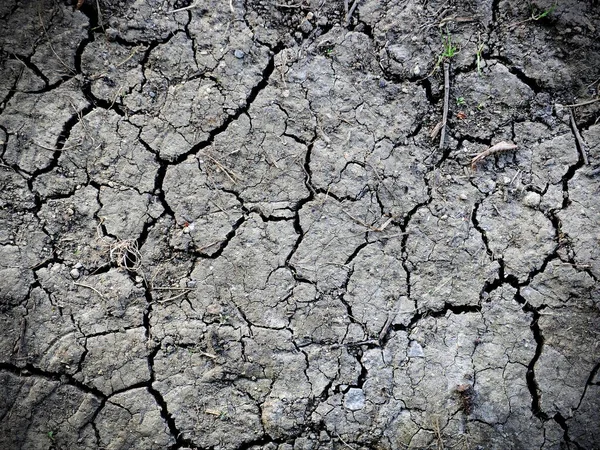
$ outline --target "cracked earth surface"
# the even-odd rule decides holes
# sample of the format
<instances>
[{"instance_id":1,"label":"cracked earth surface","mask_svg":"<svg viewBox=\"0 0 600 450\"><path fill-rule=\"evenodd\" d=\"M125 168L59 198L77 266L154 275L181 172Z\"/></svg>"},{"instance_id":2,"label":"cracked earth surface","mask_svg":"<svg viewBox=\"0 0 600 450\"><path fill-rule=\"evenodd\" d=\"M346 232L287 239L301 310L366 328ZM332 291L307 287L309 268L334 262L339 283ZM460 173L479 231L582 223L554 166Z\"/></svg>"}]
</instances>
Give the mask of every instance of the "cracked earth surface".
<instances>
[{"instance_id":1,"label":"cracked earth surface","mask_svg":"<svg viewBox=\"0 0 600 450\"><path fill-rule=\"evenodd\" d=\"M78 10L74 2L5 0L0 12L0 449L230 449L249 450L454 448L477 449L600 449L600 130L599 119L600 7L597 1L527 3L513 0L429 1L425 0L359 1L347 20L343 1L85 0ZM441 119L444 100L443 41L450 38L459 50L450 60L449 116L444 147L429 135ZM516 143L517 150L494 154L470 168L471 157L501 140Z\"/></svg>"}]
</instances>

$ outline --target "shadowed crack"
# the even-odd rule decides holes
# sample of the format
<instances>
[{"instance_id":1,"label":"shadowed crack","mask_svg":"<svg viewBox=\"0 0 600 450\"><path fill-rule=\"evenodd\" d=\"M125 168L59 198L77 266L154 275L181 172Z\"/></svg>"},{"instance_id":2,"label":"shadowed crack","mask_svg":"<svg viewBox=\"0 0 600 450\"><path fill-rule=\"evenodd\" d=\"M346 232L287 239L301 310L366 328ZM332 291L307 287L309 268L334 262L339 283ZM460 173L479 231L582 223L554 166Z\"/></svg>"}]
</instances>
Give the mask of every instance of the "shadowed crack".
<instances>
[{"instance_id":1,"label":"shadowed crack","mask_svg":"<svg viewBox=\"0 0 600 450\"><path fill-rule=\"evenodd\" d=\"M267 64L262 73L262 78L251 90L246 99L246 104L236 109L234 113L228 116L222 124L209 132L209 137L205 140L193 146L190 150L167 162L170 165L175 165L181 163L190 156L196 154L203 149L213 144L216 137L227 131L230 125L242 115L247 113L250 107L259 94L267 87L270 78L275 68L275 56L283 49L283 45L279 45L274 48Z\"/></svg>"},{"instance_id":2,"label":"shadowed crack","mask_svg":"<svg viewBox=\"0 0 600 450\"><path fill-rule=\"evenodd\" d=\"M76 380L72 375L60 372L52 372L40 369L36 367L32 364L28 363L21 367L13 364L5 363L0 363L0 371L4 371L9 372L20 377L40 377L48 380L60 382L64 384L70 385L84 392L95 396L100 399L105 399L108 397L98 389Z\"/></svg>"},{"instance_id":3,"label":"shadowed crack","mask_svg":"<svg viewBox=\"0 0 600 450\"><path fill-rule=\"evenodd\" d=\"M168 450L175 450L184 447L195 449L200 449L191 440L183 438L181 433L177 427L174 419L168 410L168 406L161 393L152 386L155 381L154 360L161 346L157 344L148 356L148 364L150 375L150 379L146 386L147 391L153 396L160 409L161 416L166 423L172 436L175 440L176 443L168 448Z\"/></svg>"}]
</instances>

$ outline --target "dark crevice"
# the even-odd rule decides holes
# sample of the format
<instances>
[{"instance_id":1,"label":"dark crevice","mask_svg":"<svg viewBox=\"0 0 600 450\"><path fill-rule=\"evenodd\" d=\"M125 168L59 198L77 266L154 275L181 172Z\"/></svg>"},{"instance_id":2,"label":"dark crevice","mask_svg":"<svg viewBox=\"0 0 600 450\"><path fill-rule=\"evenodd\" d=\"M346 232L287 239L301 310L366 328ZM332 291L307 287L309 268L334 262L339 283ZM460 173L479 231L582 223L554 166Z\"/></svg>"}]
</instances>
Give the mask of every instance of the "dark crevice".
<instances>
[{"instance_id":1,"label":"dark crevice","mask_svg":"<svg viewBox=\"0 0 600 450\"><path fill-rule=\"evenodd\" d=\"M560 426L564 433L563 435L563 439L567 445L568 450L570 448L570 444L574 446L577 450L586 450L575 442L570 439L568 432L569 431L567 421L560 413L557 413L551 418Z\"/></svg>"},{"instance_id":2,"label":"dark crevice","mask_svg":"<svg viewBox=\"0 0 600 450\"><path fill-rule=\"evenodd\" d=\"M527 366L526 379L527 384L532 400L531 409L533 414L538 418L544 421L551 419L541 408L541 395L538 383L535 377L535 366L541 355L544 345L544 339L538 322L541 316L539 309L531 306L521 295L519 290L515 296L515 300L522 305L523 310L532 314L532 320L530 326L536 345L534 356Z\"/></svg>"},{"instance_id":3,"label":"dark crevice","mask_svg":"<svg viewBox=\"0 0 600 450\"><path fill-rule=\"evenodd\" d=\"M433 93L432 88L431 82L428 77L424 79L420 80L417 84L423 88L425 92L426 98L428 102L430 105L434 105L440 99L436 99Z\"/></svg>"},{"instance_id":4,"label":"dark crevice","mask_svg":"<svg viewBox=\"0 0 600 450\"><path fill-rule=\"evenodd\" d=\"M70 136L71 132L75 125L94 109L93 105L89 105L77 112L66 121L58 137L54 146L56 150L52 154L52 158L49 164L43 168L35 170L27 181L29 190L34 193L38 212L42 204L40 196L33 188L33 184L40 175L51 172L55 168L57 167L62 150Z\"/></svg>"},{"instance_id":5,"label":"dark crevice","mask_svg":"<svg viewBox=\"0 0 600 450\"><path fill-rule=\"evenodd\" d=\"M44 88L38 91L35 91L36 93L41 92L48 90L48 86L50 85L49 80L45 74L33 63L31 61L31 56L18 55L14 54L13 55L9 55L9 59L17 60L21 62L39 78L44 82ZM17 78L17 82L19 80L21 75L20 74ZM27 93L30 93L30 91L23 91Z\"/></svg>"},{"instance_id":6,"label":"dark crevice","mask_svg":"<svg viewBox=\"0 0 600 450\"><path fill-rule=\"evenodd\" d=\"M145 332L145 337L149 342L152 337L151 328L150 317L152 313L153 298L151 292L151 286L147 283L145 283L145 292L144 292L147 305L143 313L142 321Z\"/></svg>"},{"instance_id":7,"label":"dark crevice","mask_svg":"<svg viewBox=\"0 0 600 450\"><path fill-rule=\"evenodd\" d=\"M77 380L70 374L57 372L51 372L37 368L30 363L28 363L21 367L7 363L0 363L0 371L4 371L9 372L20 377L28 377L35 376L73 386L82 391L101 399L105 399L106 395L96 388L87 385Z\"/></svg>"},{"instance_id":8,"label":"dark crevice","mask_svg":"<svg viewBox=\"0 0 600 450\"><path fill-rule=\"evenodd\" d=\"M492 11L492 24L496 25L498 20L500 9L499 10L499 5L501 0L493 0L491 9Z\"/></svg>"},{"instance_id":9,"label":"dark crevice","mask_svg":"<svg viewBox=\"0 0 600 450\"><path fill-rule=\"evenodd\" d=\"M17 91L17 87L21 77L24 69L22 69L18 76L16 78L12 85L9 89L8 92L2 101L0 101L0 114L2 114L4 110L10 101ZM3 56L1 52L0 56Z\"/></svg>"},{"instance_id":10,"label":"dark crevice","mask_svg":"<svg viewBox=\"0 0 600 450\"><path fill-rule=\"evenodd\" d=\"M524 73L523 69L515 65L508 57L500 55L495 56L488 59L494 59L506 66L510 73L516 76L521 82L525 84L536 94L543 92L543 88L539 85L538 81L528 76Z\"/></svg>"},{"instance_id":11,"label":"dark crevice","mask_svg":"<svg viewBox=\"0 0 600 450\"><path fill-rule=\"evenodd\" d=\"M408 265L408 253L407 249L408 235L408 226L412 218L417 212L419 209L428 205L433 201L432 190L427 177L425 175L424 180L427 187L427 200L416 205L409 211L406 214L398 225L403 234L401 244L401 261L403 269L406 274L406 294L409 299L411 299L411 271ZM417 309L417 303L416 299L413 299L415 305L415 309Z\"/></svg>"},{"instance_id":12,"label":"dark crevice","mask_svg":"<svg viewBox=\"0 0 600 450\"><path fill-rule=\"evenodd\" d=\"M219 257L227 247L234 236L235 236L238 229L247 219L247 216L242 216L232 225L232 229L226 234L224 241L220 243L218 249L213 253L209 254L199 251L193 252L198 256L202 258L209 259L215 259Z\"/></svg>"},{"instance_id":13,"label":"dark crevice","mask_svg":"<svg viewBox=\"0 0 600 450\"><path fill-rule=\"evenodd\" d=\"M96 29L99 25L99 15L96 9L96 2L90 1L85 1L79 6L78 10L88 18L90 23L90 31Z\"/></svg>"},{"instance_id":14,"label":"dark crevice","mask_svg":"<svg viewBox=\"0 0 600 450\"><path fill-rule=\"evenodd\" d=\"M154 188L154 194L158 199L162 206L166 214L173 218L175 217L175 213L171 207L168 203L166 199L166 194L163 188L163 184L166 174L168 165L164 163L160 163L155 177ZM145 146L147 145L143 140L139 139Z\"/></svg>"},{"instance_id":15,"label":"dark crevice","mask_svg":"<svg viewBox=\"0 0 600 450\"><path fill-rule=\"evenodd\" d=\"M583 392L581 396L578 404L575 410L578 410L582 403L585 396L587 392L588 386L595 385L594 380L600 369L600 363L597 363L592 370L589 375L585 385L584 388Z\"/></svg>"},{"instance_id":16,"label":"dark crevice","mask_svg":"<svg viewBox=\"0 0 600 450\"><path fill-rule=\"evenodd\" d=\"M429 310L417 312L411 319L407 325L401 324L393 324L391 328L395 331L402 331L409 332L419 321L425 317L433 317L435 318L444 317L450 312L456 315L474 313L480 313L483 308L479 305L456 305L445 302L443 307L439 310Z\"/></svg>"},{"instance_id":17,"label":"dark crevice","mask_svg":"<svg viewBox=\"0 0 600 450\"><path fill-rule=\"evenodd\" d=\"M313 200L315 192L311 182L312 177L311 166L310 168L311 157L314 141L308 144L304 162L303 164L305 175L304 183L309 192L309 195L297 203L294 208L295 214L293 223L294 229L298 236L294 245L290 252L287 256L285 262L285 266L290 268L295 279L302 282L309 282L311 281L297 275L297 272L293 266L291 266L290 261L292 257L298 249L304 237L304 232L301 226L300 219L300 211L304 205Z\"/></svg>"},{"instance_id":18,"label":"dark crevice","mask_svg":"<svg viewBox=\"0 0 600 450\"><path fill-rule=\"evenodd\" d=\"M406 137L408 138L406 139L411 139L417 136L421 131L423 127L423 121L418 121L414 130L409 133Z\"/></svg>"},{"instance_id":19,"label":"dark crevice","mask_svg":"<svg viewBox=\"0 0 600 450\"><path fill-rule=\"evenodd\" d=\"M369 242L365 241L365 242L357 246L353 252L349 256L344 263L344 265L349 265L358 255L362 249L369 245ZM367 237L365 233L365 238Z\"/></svg>"},{"instance_id":20,"label":"dark crevice","mask_svg":"<svg viewBox=\"0 0 600 450\"><path fill-rule=\"evenodd\" d=\"M88 44L94 41L94 30L98 27L99 21L98 11L96 11L94 2L85 2L85 0L78 10L88 18L90 24L88 28L88 36L80 42L76 49L74 59L74 65L76 73L80 74L82 73L81 62L82 56L85 49Z\"/></svg>"},{"instance_id":21,"label":"dark crevice","mask_svg":"<svg viewBox=\"0 0 600 450\"><path fill-rule=\"evenodd\" d=\"M184 439L176 425L175 420L170 413L166 402L161 393L152 386L155 381L154 360L160 349L160 345L157 345L148 356L148 364L150 375L150 380L146 385L147 390L154 398L160 409L161 416L166 423L172 436L175 440L176 443L168 448L170 450L175 450L184 447L195 449L199 448L190 439Z\"/></svg>"},{"instance_id":22,"label":"dark crevice","mask_svg":"<svg viewBox=\"0 0 600 450\"><path fill-rule=\"evenodd\" d=\"M126 115L121 106L114 102L110 102L96 97L92 92L91 85L91 81L87 80L82 84L81 90L85 97L94 107L98 107L107 110L113 110L120 116L125 117Z\"/></svg>"},{"instance_id":23,"label":"dark crevice","mask_svg":"<svg viewBox=\"0 0 600 450\"><path fill-rule=\"evenodd\" d=\"M172 160L168 161L168 165L175 165L181 163L191 155L196 154L203 149L211 145L216 137L226 131L230 125L242 115L246 113L260 92L264 90L268 85L269 79L275 68L275 55L283 49L283 46L279 44L273 51L267 64L263 71L261 81L254 86L247 97L245 105L239 108L232 114L227 117L221 125L210 131L207 139L195 145L188 151L183 153Z\"/></svg>"}]
</instances>

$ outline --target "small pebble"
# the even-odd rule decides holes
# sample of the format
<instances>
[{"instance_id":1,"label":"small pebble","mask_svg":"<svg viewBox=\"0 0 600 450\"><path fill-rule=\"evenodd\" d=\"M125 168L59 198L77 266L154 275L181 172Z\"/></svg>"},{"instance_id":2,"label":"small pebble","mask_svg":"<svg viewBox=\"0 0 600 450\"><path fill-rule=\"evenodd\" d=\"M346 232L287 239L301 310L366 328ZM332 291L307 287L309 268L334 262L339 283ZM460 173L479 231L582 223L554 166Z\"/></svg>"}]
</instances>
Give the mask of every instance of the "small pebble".
<instances>
[{"instance_id":1,"label":"small pebble","mask_svg":"<svg viewBox=\"0 0 600 450\"><path fill-rule=\"evenodd\" d=\"M74 279L78 279L80 277L80 273L79 270L74 268L70 272L70 276Z\"/></svg>"},{"instance_id":2,"label":"small pebble","mask_svg":"<svg viewBox=\"0 0 600 450\"><path fill-rule=\"evenodd\" d=\"M417 342L415 341L411 341L411 342L408 349L407 356L410 358L420 358L425 356L424 353L422 346Z\"/></svg>"},{"instance_id":3,"label":"small pebble","mask_svg":"<svg viewBox=\"0 0 600 450\"><path fill-rule=\"evenodd\" d=\"M244 58L245 54L246 53L239 49L236 49L234 52L234 56L239 59L240 59Z\"/></svg>"},{"instance_id":4,"label":"small pebble","mask_svg":"<svg viewBox=\"0 0 600 450\"><path fill-rule=\"evenodd\" d=\"M81 262L77 262L79 263L76 263L74 267L75 269L79 269L83 268L83 264Z\"/></svg>"},{"instance_id":5,"label":"small pebble","mask_svg":"<svg viewBox=\"0 0 600 450\"><path fill-rule=\"evenodd\" d=\"M534 192L530 192L524 197L523 202L526 206L533 208L537 208L539 205L541 201L541 197L538 193Z\"/></svg>"},{"instance_id":6,"label":"small pebble","mask_svg":"<svg viewBox=\"0 0 600 450\"><path fill-rule=\"evenodd\" d=\"M365 395L363 390L359 388L350 388L345 396L344 403L344 407L350 410L355 411L364 408L366 401Z\"/></svg>"}]
</instances>

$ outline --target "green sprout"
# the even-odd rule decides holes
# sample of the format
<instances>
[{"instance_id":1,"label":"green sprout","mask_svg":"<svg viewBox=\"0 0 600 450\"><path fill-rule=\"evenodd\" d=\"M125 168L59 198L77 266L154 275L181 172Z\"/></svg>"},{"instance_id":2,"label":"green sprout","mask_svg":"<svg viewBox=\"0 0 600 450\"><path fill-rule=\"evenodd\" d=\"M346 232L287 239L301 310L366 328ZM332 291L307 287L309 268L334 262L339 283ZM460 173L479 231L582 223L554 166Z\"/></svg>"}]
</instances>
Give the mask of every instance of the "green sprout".
<instances>
[{"instance_id":1,"label":"green sprout","mask_svg":"<svg viewBox=\"0 0 600 450\"><path fill-rule=\"evenodd\" d=\"M532 10L531 19L535 21L541 20L542 19L548 16L556 9L558 3L554 3L554 4L545 10L538 14L535 13L533 6L532 5Z\"/></svg>"},{"instance_id":2,"label":"green sprout","mask_svg":"<svg viewBox=\"0 0 600 450\"><path fill-rule=\"evenodd\" d=\"M451 36L449 34L445 34L447 35L443 37L443 50L441 56L442 60L444 58L451 58L455 56L458 52L458 47L452 44Z\"/></svg>"},{"instance_id":3,"label":"green sprout","mask_svg":"<svg viewBox=\"0 0 600 450\"><path fill-rule=\"evenodd\" d=\"M463 106L467 103L466 102L464 98L465 97L457 97L456 100L456 105L459 106Z\"/></svg>"}]
</instances>

